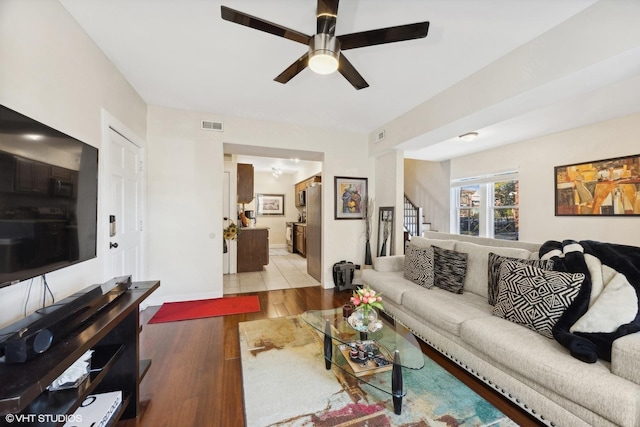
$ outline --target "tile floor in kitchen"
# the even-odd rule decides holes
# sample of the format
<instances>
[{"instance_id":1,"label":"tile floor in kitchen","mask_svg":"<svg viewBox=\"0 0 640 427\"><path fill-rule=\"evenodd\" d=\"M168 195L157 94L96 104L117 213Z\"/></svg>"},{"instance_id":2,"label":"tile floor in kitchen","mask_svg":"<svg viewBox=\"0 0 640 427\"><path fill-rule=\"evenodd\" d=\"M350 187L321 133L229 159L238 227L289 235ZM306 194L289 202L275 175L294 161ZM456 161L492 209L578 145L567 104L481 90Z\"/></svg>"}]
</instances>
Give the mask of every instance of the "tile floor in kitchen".
<instances>
[{"instance_id":1,"label":"tile floor in kitchen","mask_svg":"<svg viewBox=\"0 0 640 427\"><path fill-rule=\"evenodd\" d=\"M259 272L250 272L234 274L223 274L224 294L234 294L301 287L318 286L320 285L318 281L307 273L307 260L299 255L286 252L284 249L272 249L270 252L269 264L265 266L263 270Z\"/></svg>"}]
</instances>

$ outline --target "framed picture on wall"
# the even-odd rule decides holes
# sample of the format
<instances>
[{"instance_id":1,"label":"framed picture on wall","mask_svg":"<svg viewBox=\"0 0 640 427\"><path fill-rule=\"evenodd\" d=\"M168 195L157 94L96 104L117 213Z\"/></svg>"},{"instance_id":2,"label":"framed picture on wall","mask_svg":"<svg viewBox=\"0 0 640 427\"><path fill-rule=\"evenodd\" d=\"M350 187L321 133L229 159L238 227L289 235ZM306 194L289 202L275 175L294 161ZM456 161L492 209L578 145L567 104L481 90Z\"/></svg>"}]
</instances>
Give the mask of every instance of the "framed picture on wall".
<instances>
[{"instance_id":1,"label":"framed picture on wall","mask_svg":"<svg viewBox=\"0 0 640 427\"><path fill-rule=\"evenodd\" d=\"M284 216L284 194L257 194L256 198L257 214L262 216L269 215L275 215Z\"/></svg>"},{"instance_id":2,"label":"framed picture on wall","mask_svg":"<svg viewBox=\"0 0 640 427\"><path fill-rule=\"evenodd\" d=\"M335 186L335 219L363 219L363 205L364 201L367 196L367 186L368 178L344 177L335 176Z\"/></svg>"},{"instance_id":3,"label":"framed picture on wall","mask_svg":"<svg viewBox=\"0 0 640 427\"><path fill-rule=\"evenodd\" d=\"M640 216L640 155L621 157L555 167L555 216Z\"/></svg>"}]
</instances>

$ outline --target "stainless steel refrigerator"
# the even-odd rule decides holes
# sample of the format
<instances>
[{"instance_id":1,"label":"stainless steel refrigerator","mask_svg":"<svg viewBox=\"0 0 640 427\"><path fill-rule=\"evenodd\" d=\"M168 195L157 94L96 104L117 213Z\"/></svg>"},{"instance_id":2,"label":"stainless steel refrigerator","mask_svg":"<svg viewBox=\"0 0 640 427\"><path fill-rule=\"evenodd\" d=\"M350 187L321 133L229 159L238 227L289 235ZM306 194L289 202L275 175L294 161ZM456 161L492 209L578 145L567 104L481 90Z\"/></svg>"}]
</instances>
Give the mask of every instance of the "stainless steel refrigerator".
<instances>
[{"instance_id":1,"label":"stainless steel refrigerator","mask_svg":"<svg viewBox=\"0 0 640 427\"><path fill-rule=\"evenodd\" d=\"M322 186L319 182L307 188L306 195L306 218L307 222L306 237L307 273L320 282L321 282L322 257L321 259L322 247Z\"/></svg>"}]
</instances>

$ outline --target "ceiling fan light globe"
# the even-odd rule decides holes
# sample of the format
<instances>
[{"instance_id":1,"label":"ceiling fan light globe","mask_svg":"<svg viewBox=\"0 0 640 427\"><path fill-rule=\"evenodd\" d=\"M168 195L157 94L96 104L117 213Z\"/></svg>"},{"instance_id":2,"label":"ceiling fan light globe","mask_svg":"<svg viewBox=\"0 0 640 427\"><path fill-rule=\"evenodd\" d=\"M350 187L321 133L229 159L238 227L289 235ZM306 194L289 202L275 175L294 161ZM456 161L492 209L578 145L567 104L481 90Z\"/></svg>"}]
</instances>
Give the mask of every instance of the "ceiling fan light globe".
<instances>
[{"instance_id":1,"label":"ceiling fan light globe","mask_svg":"<svg viewBox=\"0 0 640 427\"><path fill-rule=\"evenodd\" d=\"M315 73L324 75L334 73L338 68L338 61L340 49L340 43L338 39L326 33L319 33L312 37L309 46L309 59L308 66Z\"/></svg>"},{"instance_id":2,"label":"ceiling fan light globe","mask_svg":"<svg viewBox=\"0 0 640 427\"><path fill-rule=\"evenodd\" d=\"M338 60L336 56L331 52L316 52L309 60L309 68L314 72L318 74L325 75L330 74L334 72L338 69Z\"/></svg>"},{"instance_id":3,"label":"ceiling fan light globe","mask_svg":"<svg viewBox=\"0 0 640 427\"><path fill-rule=\"evenodd\" d=\"M466 142L470 142L474 140L478 135L478 132L469 132L459 136L460 139Z\"/></svg>"}]
</instances>

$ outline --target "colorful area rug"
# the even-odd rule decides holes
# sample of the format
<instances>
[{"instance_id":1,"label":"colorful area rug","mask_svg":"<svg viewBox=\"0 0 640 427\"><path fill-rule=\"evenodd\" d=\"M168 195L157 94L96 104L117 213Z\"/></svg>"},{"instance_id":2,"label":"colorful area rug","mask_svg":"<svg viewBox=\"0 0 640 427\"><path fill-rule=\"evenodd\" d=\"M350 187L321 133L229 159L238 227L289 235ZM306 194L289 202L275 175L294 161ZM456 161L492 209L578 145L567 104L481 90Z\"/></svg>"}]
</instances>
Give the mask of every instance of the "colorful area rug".
<instances>
[{"instance_id":1,"label":"colorful area rug","mask_svg":"<svg viewBox=\"0 0 640 427\"><path fill-rule=\"evenodd\" d=\"M335 367L330 370L325 369L320 336L298 317L268 319L239 323L246 427L282 426L351 426L408 426L441 427L468 426L516 427L515 423L433 361L425 357L425 368L415 371L403 369L406 394L403 400L402 415L394 415L391 396L359 381Z\"/></svg>"},{"instance_id":2,"label":"colorful area rug","mask_svg":"<svg viewBox=\"0 0 640 427\"><path fill-rule=\"evenodd\" d=\"M160 323L203 318L246 313L256 312L260 311L260 305L258 297L254 296L246 296L228 297L213 299L178 302L168 303L164 303L155 315L151 319L148 323Z\"/></svg>"}]
</instances>

